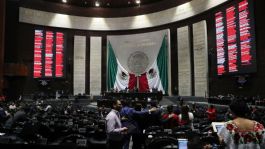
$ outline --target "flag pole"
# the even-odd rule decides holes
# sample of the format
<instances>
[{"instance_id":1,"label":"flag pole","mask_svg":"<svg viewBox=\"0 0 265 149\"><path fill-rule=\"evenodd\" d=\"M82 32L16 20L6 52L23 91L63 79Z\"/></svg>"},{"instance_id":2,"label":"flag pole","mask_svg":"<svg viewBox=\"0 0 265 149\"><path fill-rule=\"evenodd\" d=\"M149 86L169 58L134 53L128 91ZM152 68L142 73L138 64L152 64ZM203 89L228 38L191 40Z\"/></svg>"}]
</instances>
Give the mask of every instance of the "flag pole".
<instances>
[{"instance_id":1,"label":"flag pole","mask_svg":"<svg viewBox=\"0 0 265 149\"><path fill-rule=\"evenodd\" d=\"M137 75L137 88L139 91L139 75Z\"/></svg>"}]
</instances>

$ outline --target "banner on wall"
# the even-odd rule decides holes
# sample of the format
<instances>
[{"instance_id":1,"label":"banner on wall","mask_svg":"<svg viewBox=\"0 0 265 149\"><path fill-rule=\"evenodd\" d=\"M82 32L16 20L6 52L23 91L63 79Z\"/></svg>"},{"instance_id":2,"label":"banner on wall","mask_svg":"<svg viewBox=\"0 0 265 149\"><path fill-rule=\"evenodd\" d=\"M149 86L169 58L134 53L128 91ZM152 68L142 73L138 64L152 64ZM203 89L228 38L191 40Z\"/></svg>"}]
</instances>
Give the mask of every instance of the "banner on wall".
<instances>
[{"instance_id":1,"label":"banner on wall","mask_svg":"<svg viewBox=\"0 0 265 149\"><path fill-rule=\"evenodd\" d=\"M108 90L117 90L119 91L128 89L131 90L137 89L140 92L147 92L156 90L161 91L165 94L169 93L168 92L168 49L168 30L161 31L149 33L130 35L108 36L108 65L107 63L108 71L107 69L108 77L107 82Z\"/></svg>"}]
</instances>

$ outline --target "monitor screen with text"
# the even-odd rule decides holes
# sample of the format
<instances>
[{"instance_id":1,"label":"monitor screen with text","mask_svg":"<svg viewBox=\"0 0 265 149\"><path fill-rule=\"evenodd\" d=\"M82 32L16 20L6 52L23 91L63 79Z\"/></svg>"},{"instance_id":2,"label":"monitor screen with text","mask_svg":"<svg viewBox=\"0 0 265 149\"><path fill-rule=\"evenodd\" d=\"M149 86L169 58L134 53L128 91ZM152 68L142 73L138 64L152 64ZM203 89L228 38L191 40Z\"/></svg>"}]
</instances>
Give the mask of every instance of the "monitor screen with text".
<instances>
[{"instance_id":1,"label":"monitor screen with text","mask_svg":"<svg viewBox=\"0 0 265 149\"><path fill-rule=\"evenodd\" d=\"M65 71L64 62L65 40L65 34L62 32L51 31L45 30L37 29L35 30L34 43L34 55L33 74L33 78L60 78L64 77L64 69Z\"/></svg>"},{"instance_id":2,"label":"monitor screen with text","mask_svg":"<svg viewBox=\"0 0 265 149\"><path fill-rule=\"evenodd\" d=\"M237 3L232 5L231 5L224 9L220 10L215 13L216 42L217 71L217 75L234 74L238 74L251 73L256 72L256 57L255 40L255 36L253 6L253 2L250 0L242 0Z\"/></svg>"}]
</instances>

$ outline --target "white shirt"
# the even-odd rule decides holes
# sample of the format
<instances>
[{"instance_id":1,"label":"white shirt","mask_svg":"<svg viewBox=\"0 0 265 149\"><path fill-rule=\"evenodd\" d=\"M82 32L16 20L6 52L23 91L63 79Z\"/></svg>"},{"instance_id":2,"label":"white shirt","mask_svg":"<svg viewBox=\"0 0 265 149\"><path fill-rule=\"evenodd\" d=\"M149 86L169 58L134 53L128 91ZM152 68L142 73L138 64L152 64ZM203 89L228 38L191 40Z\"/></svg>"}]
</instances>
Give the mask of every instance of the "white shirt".
<instances>
[{"instance_id":1,"label":"white shirt","mask_svg":"<svg viewBox=\"0 0 265 149\"><path fill-rule=\"evenodd\" d=\"M119 132L121 131L121 127L122 127L120 118L117 116L119 116L119 112L113 109L112 109L106 117L107 130L106 131L107 133L114 132Z\"/></svg>"},{"instance_id":2,"label":"white shirt","mask_svg":"<svg viewBox=\"0 0 265 149\"><path fill-rule=\"evenodd\" d=\"M193 122L194 116L192 112L188 112L188 116L190 121L190 125L192 130L194 129ZM182 114L180 114L179 116L180 122L182 119Z\"/></svg>"}]
</instances>

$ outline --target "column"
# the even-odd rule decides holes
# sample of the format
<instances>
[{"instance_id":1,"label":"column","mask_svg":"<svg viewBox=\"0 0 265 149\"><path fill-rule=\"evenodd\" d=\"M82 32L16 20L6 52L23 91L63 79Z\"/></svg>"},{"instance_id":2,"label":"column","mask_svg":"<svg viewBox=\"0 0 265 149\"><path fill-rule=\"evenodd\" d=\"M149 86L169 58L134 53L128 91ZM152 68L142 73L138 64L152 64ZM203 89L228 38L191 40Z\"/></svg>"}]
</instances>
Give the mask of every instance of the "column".
<instances>
[{"instance_id":1,"label":"column","mask_svg":"<svg viewBox=\"0 0 265 149\"><path fill-rule=\"evenodd\" d=\"M198 96L203 97L208 95L208 58L207 33L207 29L206 20L193 24L193 43L194 63L194 80L195 96Z\"/></svg>"},{"instance_id":2,"label":"column","mask_svg":"<svg viewBox=\"0 0 265 149\"><path fill-rule=\"evenodd\" d=\"M190 50L190 46L189 31L188 26L183 26L185 27L178 28L177 30L178 40L177 38L178 46L178 77L179 81L178 85L179 93L180 96L190 96L192 95L191 76L191 67Z\"/></svg>"},{"instance_id":3,"label":"column","mask_svg":"<svg viewBox=\"0 0 265 149\"><path fill-rule=\"evenodd\" d=\"M101 78L102 70L101 66L102 56L102 37L92 37L94 36L90 37L90 81L90 94L93 95L100 95L101 89Z\"/></svg>"},{"instance_id":4,"label":"column","mask_svg":"<svg viewBox=\"0 0 265 149\"><path fill-rule=\"evenodd\" d=\"M73 90L74 95L76 95L80 93L82 94L85 93L86 77L86 36L74 36L74 54L73 59L74 63L73 82Z\"/></svg>"}]
</instances>

